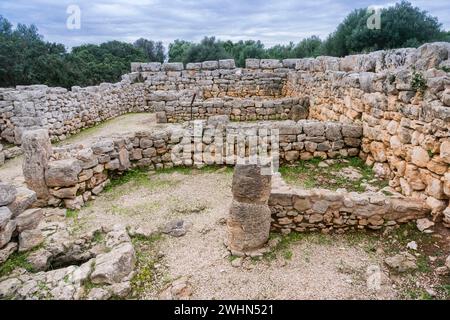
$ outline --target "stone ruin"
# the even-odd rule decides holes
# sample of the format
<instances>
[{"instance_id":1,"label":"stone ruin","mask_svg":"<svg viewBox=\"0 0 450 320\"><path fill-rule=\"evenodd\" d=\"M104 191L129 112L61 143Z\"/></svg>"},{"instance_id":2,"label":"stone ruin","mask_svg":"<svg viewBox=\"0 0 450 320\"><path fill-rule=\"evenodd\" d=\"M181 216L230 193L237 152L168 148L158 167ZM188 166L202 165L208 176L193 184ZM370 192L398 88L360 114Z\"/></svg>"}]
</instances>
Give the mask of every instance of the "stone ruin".
<instances>
[{"instance_id":1,"label":"stone ruin","mask_svg":"<svg viewBox=\"0 0 450 320\"><path fill-rule=\"evenodd\" d=\"M100 194L115 174L137 167L164 168L210 164L237 165L233 181L233 200L228 221L228 248L239 255L262 247L267 240L269 229L284 233L320 230L324 232L342 232L352 229L377 229L427 217L450 228L450 75L450 43L430 43L415 49L398 49L337 58L329 57L278 60L264 59L247 59L245 68L236 68L233 60L207 61L200 63L132 63L132 73L124 75L121 82L84 88L74 87L70 90L40 86L19 86L13 89L0 89L0 137L9 144L21 145L24 155L23 171L28 189L1 184L0 209L0 257L7 257L30 238L31 244L23 244L22 249L38 243L39 233L34 231L42 216L28 207L51 206L79 209L94 196ZM252 147L249 141L253 139L266 145L269 154L277 154L280 164L291 164L316 157L324 159L358 156L371 166L378 177L386 178L395 194L391 196L373 192L356 193L343 190L301 190L289 187L275 174L271 178L257 173L260 167L239 164L240 151L247 156ZM61 141L81 130L128 112L154 112L158 122L167 126L153 130L134 132L124 136L104 138L86 145L51 146L50 141ZM20 152L16 149L0 147L0 163ZM277 142L258 135L262 132L277 131ZM21 219L33 221L26 227L21 226ZM194 150L207 151L199 159ZM236 139L228 140L226 135L231 133Z\"/></svg>"}]
</instances>

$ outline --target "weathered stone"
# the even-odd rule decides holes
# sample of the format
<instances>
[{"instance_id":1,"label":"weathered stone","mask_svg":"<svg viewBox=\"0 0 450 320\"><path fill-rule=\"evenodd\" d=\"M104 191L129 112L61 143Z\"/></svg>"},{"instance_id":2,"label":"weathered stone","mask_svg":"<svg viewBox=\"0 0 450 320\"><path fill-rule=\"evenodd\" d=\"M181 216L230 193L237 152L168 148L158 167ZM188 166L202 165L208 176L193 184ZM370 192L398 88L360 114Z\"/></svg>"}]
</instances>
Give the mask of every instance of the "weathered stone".
<instances>
[{"instance_id":1,"label":"weathered stone","mask_svg":"<svg viewBox=\"0 0 450 320\"><path fill-rule=\"evenodd\" d=\"M12 213L8 207L0 207L0 230L4 228L5 228L6 224L10 221L12 217Z\"/></svg>"},{"instance_id":2,"label":"weathered stone","mask_svg":"<svg viewBox=\"0 0 450 320\"><path fill-rule=\"evenodd\" d=\"M244 203L233 200L230 210L229 216L227 220L228 234L228 244L230 249L233 250L243 252L249 251L260 248L268 240L270 228L270 220L271 212L268 206L264 204Z\"/></svg>"},{"instance_id":3,"label":"weathered stone","mask_svg":"<svg viewBox=\"0 0 450 320\"><path fill-rule=\"evenodd\" d=\"M12 254L16 251L17 251L18 246L16 242L9 242L5 247L0 249L0 264L4 263L9 257ZM1 299L1 295L0 293L0 297Z\"/></svg>"},{"instance_id":4,"label":"weathered stone","mask_svg":"<svg viewBox=\"0 0 450 320\"><path fill-rule=\"evenodd\" d=\"M440 156L443 161L449 164L450 164L450 141L443 141L440 147Z\"/></svg>"},{"instance_id":5,"label":"weathered stone","mask_svg":"<svg viewBox=\"0 0 450 320\"><path fill-rule=\"evenodd\" d=\"M411 152L411 159L412 163L420 167L426 167L430 159L429 155L427 151L420 147L414 147Z\"/></svg>"},{"instance_id":6,"label":"weathered stone","mask_svg":"<svg viewBox=\"0 0 450 320\"><path fill-rule=\"evenodd\" d=\"M78 181L78 175L82 169L78 160L74 159L65 159L63 160L51 161L48 165L47 169L45 172L45 177L47 185L51 187L67 187L76 185Z\"/></svg>"},{"instance_id":7,"label":"weathered stone","mask_svg":"<svg viewBox=\"0 0 450 320\"><path fill-rule=\"evenodd\" d=\"M263 175L261 171L262 167L255 165L236 165L234 172L232 186L233 198L240 202L251 203L267 203L270 195L271 185L271 175Z\"/></svg>"},{"instance_id":8,"label":"weathered stone","mask_svg":"<svg viewBox=\"0 0 450 320\"><path fill-rule=\"evenodd\" d=\"M16 217L17 227L18 232L21 232L25 230L34 229L39 223L43 217L43 210L40 208L35 208L33 209L29 209L20 214Z\"/></svg>"},{"instance_id":9,"label":"weathered stone","mask_svg":"<svg viewBox=\"0 0 450 320\"><path fill-rule=\"evenodd\" d=\"M50 189L50 194L58 198L62 199L67 198L72 199L76 197L78 189L79 189L79 185L74 185L76 186L66 188L52 189ZM88 180L90 178L88 178L84 180Z\"/></svg>"},{"instance_id":10,"label":"weathered stone","mask_svg":"<svg viewBox=\"0 0 450 320\"><path fill-rule=\"evenodd\" d=\"M163 227L161 231L166 234L168 234L174 237L180 237L185 235L190 226L190 224L185 222L184 220L174 220L169 222Z\"/></svg>"},{"instance_id":11,"label":"weathered stone","mask_svg":"<svg viewBox=\"0 0 450 320\"><path fill-rule=\"evenodd\" d=\"M435 223L431 221L426 218L422 218L424 219L418 219L416 223L417 223L417 227L419 231L423 232L428 229L432 227Z\"/></svg>"},{"instance_id":12,"label":"weathered stone","mask_svg":"<svg viewBox=\"0 0 450 320\"><path fill-rule=\"evenodd\" d=\"M90 276L91 282L98 284L111 284L121 282L133 271L136 259L134 249L131 243L122 243L110 251L110 252L99 255L95 260L95 266L94 270Z\"/></svg>"},{"instance_id":13,"label":"weathered stone","mask_svg":"<svg viewBox=\"0 0 450 320\"><path fill-rule=\"evenodd\" d=\"M7 222L4 228L0 229L0 248L2 248L10 241L13 234L16 229L16 222L15 220L11 220Z\"/></svg>"},{"instance_id":14,"label":"weathered stone","mask_svg":"<svg viewBox=\"0 0 450 320\"><path fill-rule=\"evenodd\" d=\"M39 229L34 229L30 230L26 230L22 231L19 235L19 252L26 251L27 251L39 245L44 241L44 237L42 233Z\"/></svg>"},{"instance_id":15,"label":"weathered stone","mask_svg":"<svg viewBox=\"0 0 450 320\"><path fill-rule=\"evenodd\" d=\"M17 192L15 187L13 185L7 184L0 182L0 207L2 206L6 206L13 202L15 200Z\"/></svg>"},{"instance_id":16,"label":"weathered stone","mask_svg":"<svg viewBox=\"0 0 450 320\"><path fill-rule=\"evenodd\" d=\"M45 174L47 167L49 158L52 153L52 149L48 133L48 131L43 129L27 131L22 135L22 148L24 152L24 159L22 167L26 183L29 188L36 192L37 198L44 201L48 199L49 194L45 178Z\"/></svg>"},{"instance_id":17,"label":"weathered stone","mask_svg":"<svg viewBox=\"0 0 450 320\"><path fill-rule=\"evenodd\" d=\"M416 258L412 255L406 252L404 252L391 257L389 257L385 259L386 264L390 267L394 269L398 272L404 272L411 271L417 269Z\"/></svg>"},{"instance_id":18,"label":"weathered stone","mask_svg":"<svg viewBox=\"0 0 450 320\"><path fill-rule=\"evenodd\" d=\"M13 214L13 218L24 211L29 208L35 203L37 199L37 195L36 192L24 187L18 187L17 190L16 188L17 192L16 198L8 207L11 211Z\"/></svg>"}]
</instances>

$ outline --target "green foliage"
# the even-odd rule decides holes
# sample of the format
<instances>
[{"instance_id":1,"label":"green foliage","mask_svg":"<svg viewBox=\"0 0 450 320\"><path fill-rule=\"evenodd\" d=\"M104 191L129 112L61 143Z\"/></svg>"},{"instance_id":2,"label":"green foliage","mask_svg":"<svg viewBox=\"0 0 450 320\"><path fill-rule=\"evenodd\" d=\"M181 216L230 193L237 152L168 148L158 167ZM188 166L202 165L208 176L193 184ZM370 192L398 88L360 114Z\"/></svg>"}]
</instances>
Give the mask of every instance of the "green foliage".
<instances>
[{"instance_id":1,"label":"green foliage","mask_svg":"<svg viewBox=\"0 0 450 320\"><path fill-rule=\"evenodd\" d=\"M412 87L414 91L422 93L424 93L427 87L426 82L426 81L421 73L419 72L414 71L411 81L411 87Z\"/></svg>"},{"instance_id":2,"label":"green foliage","mask_svg":"<svg viewBox=\"0 0 450 320\"><path fill-rule=\"evenodd\" d=\"M28 262L27 258L29 253L27 252L14 252L4 263L0 264L0 278L1 278L9 274L14 270L17 268L22 268L30 272L33 272L33 268L31 264Z\"/></svg>"},{"instance_id":3,"label":"green foliage","mask_svg":"<svg viewBox=\"0 0 450 320\"><path fill-rule=\"evenodd\" d=\"M161 41L157 42L142 38L136 40L133 45L137 48L140 49L144 52L146 56L146 60L152 62L164 62L165 56L164 47Z\"/></svg>"},{"instance_id":4,"label":"green foliage","mask_svg":"<svg viewBox=\"0 0 450 320\"><path fill-rule=\"evenodd\" d=\"M141 38L133 44L116 41L111 41L98 45L88 44L73 48L71 52L67 52L63 44L45 42L34 25L28 26L19 23L15 29L8 20L0 15L0 87L4 87L20 85L43 84L62 87L98 85L103 82L115 82L120 81L121 75L130 71L130 62L164 61L164 48L161 42L155 42Z\"/></svg>"},{"instance_id":5,"label":"green foliage","mask_svg":"<svg viewBox=\"0 0 450 320\"><path fill-rule=\"evenodd\" d=\"M376 29L372 30L367 27L367 19L373 14L365 9L358 9L349 14L341 24L337 28L335 32L330 35L324 44L324 54L335 56L343 56L354 53L368 52L377 50L404 47L416 47L426 42L437 40L445 40L449 35L441 30L441 26L436 17L432 17L425 11L413 6L408 1L402 1L393 6L381 9L381 29Z\"/></svg>"},{"instance_id":6,"label":"green foliage","mask_svg":"<svg viewBox=\"0 0 450 320\"><path fill-rule=\"evenodd\" d=\"M286 182L294 185L298 185L308 189L313 188L320 188L325 186L329 189L335 190L339 188L344 188L350 191L361 192L365 192L365 183L370 182L371 185L382 188L387 186L387 181L376 179L373 171L371 167L365 165L364 161L357 157L353 157L346 159L336 159L336 162L325 167L318 166L323 160L317 157L306 161L302 160L298 161L295 166L284 166L280 167L279 171ZM352 181L339 173L345 168L355 168L361 175L361 177Z\"/></svg>"}]
</instances>

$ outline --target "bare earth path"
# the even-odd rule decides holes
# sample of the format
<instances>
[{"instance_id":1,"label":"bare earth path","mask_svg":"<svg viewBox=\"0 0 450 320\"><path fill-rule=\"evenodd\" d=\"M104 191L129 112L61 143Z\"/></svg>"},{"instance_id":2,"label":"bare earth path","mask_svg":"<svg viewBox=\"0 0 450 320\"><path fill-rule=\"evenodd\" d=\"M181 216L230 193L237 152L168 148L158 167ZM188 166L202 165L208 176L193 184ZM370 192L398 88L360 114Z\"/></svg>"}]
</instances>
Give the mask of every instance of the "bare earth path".
<instances>
[{"instance_id":1,"label":"bare earth path","mask_svg":"<svg viewBox=\"0 0 450 320\"><path fill-rule=\"evenodd\" d=\"M100 225L107 227L116 224L121 224L150 234L173 219L181 219L193 225L185 235L177 238L164 234L154 246L141 252L143 256L158 256L157 261L152 261L151 270L156 276L146 280L145 288L139 289L139 298L148 299L158 299L164 288L170 283L179 278L186 278L192 291L192 298L203 299L391 299L396 297L396 292L384 276L380 291L370 291L366 283L368 266L382 266L382 256L366 250L364 240L357 244L349 242L346 237L315 234L308 235L279 252L275 252L275 257L257 260L248 258L236 267L232 265L232 260L223 244L227 232L224 222L231 200L231 170L219 169L215 172L199 170L181 173L176 170L166 173L151 174L148 182L134 180L113 188L97 197L88 207L82 209L74 219L73 224L78 231L82 232Z\"/></svg>"},{"instance_id":2,"label":"bare earth path","mask_svg":"<svg viewBox=\"0 0 450 320\"><path fill-rule=\"evenodd\" d=\"M126 114L105 122L95 127L84 130L77 134L70 137L64 141L54 144L57 145L61 145L73 143L88 143L100 137L107 136L141 130L147 130L151 128L165 126L156 124L155 114L146 113L134 113L130 114ZM20 156L6 162L4 165L0 167L0 180L7 182L11 182L16 185L19 185L23 183L22 171L21 167L23 158Z\"/></svg>"}]
</instances>

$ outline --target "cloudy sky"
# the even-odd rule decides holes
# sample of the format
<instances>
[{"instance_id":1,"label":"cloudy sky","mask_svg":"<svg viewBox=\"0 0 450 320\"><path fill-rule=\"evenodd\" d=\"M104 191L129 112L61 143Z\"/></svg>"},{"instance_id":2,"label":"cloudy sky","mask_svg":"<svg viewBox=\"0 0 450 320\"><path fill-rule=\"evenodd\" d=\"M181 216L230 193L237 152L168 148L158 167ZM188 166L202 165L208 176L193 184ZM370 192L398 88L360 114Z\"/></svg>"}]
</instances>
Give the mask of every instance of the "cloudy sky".
<instances>
[{"instance_id":1,"label":"cloudy sky","mask_svg":"<svg viewBox=\"0 0 450 320\"><path fill-rule=\"evenodd\" d=\"M323 38L333 31L346 15L354 9L371 5L384 6L392 5L396 0L365 0L361 1L327 0L259 0L108 0L0 0L0 14L13 23L35 24L47 40L65 44L68 48L85 43L99 43L113 39L131 42L141 37L163 41L166 45L175 39L198 41L205 36L215 36L224 40L259 39L267 46L292 41L297 42L306 36L317 35ZM450 0L411 0L410 2L437 17L446 30L450 30ZM81 11L81 29L67 30L66 23L68 18L67 9L69 5L78 5Z\"/></svg>"}]
</instances>

